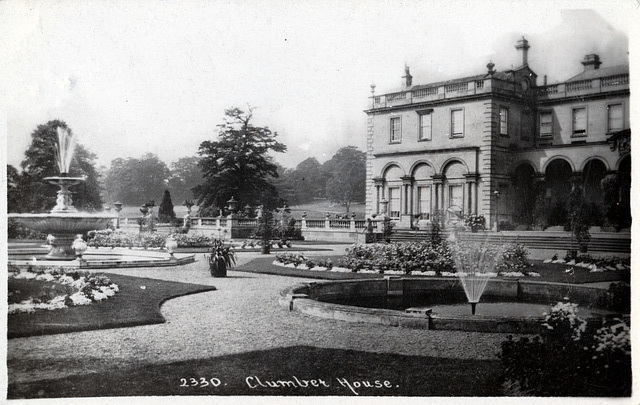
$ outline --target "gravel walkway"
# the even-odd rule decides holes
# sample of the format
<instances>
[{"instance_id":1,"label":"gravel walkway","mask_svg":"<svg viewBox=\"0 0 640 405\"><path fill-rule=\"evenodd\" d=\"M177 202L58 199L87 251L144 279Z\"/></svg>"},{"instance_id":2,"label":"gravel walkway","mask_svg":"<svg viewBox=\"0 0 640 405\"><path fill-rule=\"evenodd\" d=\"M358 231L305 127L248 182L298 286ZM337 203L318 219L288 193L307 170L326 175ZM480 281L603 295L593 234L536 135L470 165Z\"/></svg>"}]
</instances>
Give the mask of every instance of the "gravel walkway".
<instances>
[{"instance_id":1,"label":"gravel walkway","mask_svg":"<svg viewBox=\"0 0 640 405\"><path fill-rule=\"evenodd\" d=\"M114 269L105 272L217 286L217 290L173 299L163 305L162 312L167 322L163 324L85 332L13 339L7 341L8 383L35 381L88 373L114 370L131 365L150 365L225 355L250 351L302 345L318 347L463 359L496 359L505 335L456 331L434 331L351 323L316 318L294 312L278 305L279 291L306 279L230 271L227 278L211 278L202 255L198 254L196 263L180 267L164 268ZM241 252L238 256L240 266L261 255L255 253ZM342 254L345 246L330 246L335 252L316 252L320 255Z\"/></svg>"}]
</instances>

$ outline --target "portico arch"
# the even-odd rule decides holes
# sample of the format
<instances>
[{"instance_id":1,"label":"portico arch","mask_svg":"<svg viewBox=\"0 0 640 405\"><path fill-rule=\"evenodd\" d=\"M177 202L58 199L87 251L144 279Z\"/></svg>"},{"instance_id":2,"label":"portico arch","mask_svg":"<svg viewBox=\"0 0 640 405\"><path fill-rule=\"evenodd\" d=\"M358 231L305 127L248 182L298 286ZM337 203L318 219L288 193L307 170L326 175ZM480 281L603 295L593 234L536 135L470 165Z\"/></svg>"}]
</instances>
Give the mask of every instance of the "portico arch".
<instances>
[{"instance_id":1,"label":"portico arch","mask_svg":"<svg viewBox=\"0 0 640 405\"><path fill-rule=\"evenodd\" d=\"M401 194L403 178L405 177L405 171L397 164L393 163L385 166L382 177L384 180L384 185L382 191L382 199L386 199L388 203L387 215L394 219L399 219L401 214L401 209L403 201Z\"/></svg>"},{"instance_id":2,"label":"portico arch","mask_svg":"<svg viewBox=\"0 0 640 405\"><path fill-rule=\"evenodd\" d=\"M468 169L466 165L463 161L456 159L449 159L443 167L443 176L442 199L445 218L448 223L454 224L458 222L465 213L465 203L469 198L468 194L465 190L466 179L465 174L468 174Z\"/></svg>"},{"instance_id":3,"label":"portico arch","mask_svg":"<svg viewBox=\"0 0 640 405\"><path fill-rule=\"evenodd\" d=\"M510 206L512 217L516 223L524 225L531 225L533 222L533 215L536 198L536 188L535 181L536 173L533 165L528 162L524 162L517 166L512 176L513 193L514 193L512 208Z\"/></svg>"}]
</instances>

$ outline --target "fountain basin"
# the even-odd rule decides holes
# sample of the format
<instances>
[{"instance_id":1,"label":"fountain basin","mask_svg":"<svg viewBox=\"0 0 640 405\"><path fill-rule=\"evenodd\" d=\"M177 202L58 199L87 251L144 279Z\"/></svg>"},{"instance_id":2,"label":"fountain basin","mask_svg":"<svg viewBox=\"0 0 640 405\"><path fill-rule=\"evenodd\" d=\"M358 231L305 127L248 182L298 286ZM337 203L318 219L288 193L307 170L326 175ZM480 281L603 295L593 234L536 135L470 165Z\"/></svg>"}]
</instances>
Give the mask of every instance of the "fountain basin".
<instances>
[{"instance_id":1,"label":"fountain basin","mask_svg":"<svg viewBox=\"0 0 640 405\"><path fill-rule=\"evenodd\" d=\"M89 248L83 255L81 260L77 259L64 261L47 259L48 247L47 245L19 242L21 243L10 243L8 251L8 265L20 267L37 266L60 266L66 268L93 269L127 268L134 267L157 267L176 266L195 262L195 255L188 253L175 253L171 255L166 251L157 249L117 248Z\"/></svg>"},{"instance_id":2,"label":"fountain basin","mask_svg":"<svg viewBox=\"0 0 640 405\"><path fill-rule=\"evenodd\" d=\"M292 310L319 317L354 322L360 322L434 330L459 330L483 332L518 333L528 334L540 332L544 318L541 314L531 313L524 309L521 313L513 314L513 307L518 306L538 308L542 305L549 307L569 297L570 301L579 304L581 310L578 314L588 320L605 316L624 316L598 306L608 291L595 287L530 281L494 279L488 284L478 307L478 315L470 315L464 292L458 280L450 278L435 278L387 277L380 279L370 279L312 282L296 285L280 293L280 304ZM509 309L504 313L492 313L484 315L483 304L497 305ZM460 311L439 309L439 305L451 306L456 304L463 306Z\"/></svg>"},{"instance_id":3,"label":"fountain basin","mask_svg":"<svg viewBox=\"0 0 640 405\"><path fill-rule=\"evenodd\" d=\"M27 227L43 233L53 235L55 239L52 243L53 247L46 256L48 260L72 260L77 257L71 246L76 236L92 230L97 230L106 229L113 220L118 216L114 214L101 214L89 213L67 212L63 213L53 212L44 214L8 214L8 219L15 219L23 225Z\"/></svg>"}]
</instances>

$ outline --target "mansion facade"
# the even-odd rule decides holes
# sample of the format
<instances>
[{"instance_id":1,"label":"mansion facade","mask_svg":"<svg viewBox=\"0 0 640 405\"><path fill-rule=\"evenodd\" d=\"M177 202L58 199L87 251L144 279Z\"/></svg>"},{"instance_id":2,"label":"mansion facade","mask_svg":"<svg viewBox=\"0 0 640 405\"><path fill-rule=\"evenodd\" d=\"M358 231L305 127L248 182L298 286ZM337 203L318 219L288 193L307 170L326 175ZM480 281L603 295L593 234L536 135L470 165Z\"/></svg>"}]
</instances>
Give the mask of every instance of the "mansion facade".
<instances>
[{"instance_id":1,"label":"mansion facade","mask_svg":"<svg viewBox=\"0 0 640 405\"><path fill-rule=\"evenodd\" d=\"M584 196L594 208L594 222L622 228L630 227L630 98L628 65L601 68L598 55L586 55L582 62L585 71L563 83L538 85L538 77L527 64L528 41L523 37L515 47L522 55L522 66L512 70L495 71L493 63L488 63L486 74L424 85L413 85L409 67L405 68L404 87L397 92L371 96L371 108L367 110L367 166L366 209L368 215L385 213L401 228L409 228L418 219L432 219L436 216L449 223L469 214L483 214L489 228L513 226L560 225L566 220L566 200L575 181L583 184Z\"/></svg>"}]
</instances>

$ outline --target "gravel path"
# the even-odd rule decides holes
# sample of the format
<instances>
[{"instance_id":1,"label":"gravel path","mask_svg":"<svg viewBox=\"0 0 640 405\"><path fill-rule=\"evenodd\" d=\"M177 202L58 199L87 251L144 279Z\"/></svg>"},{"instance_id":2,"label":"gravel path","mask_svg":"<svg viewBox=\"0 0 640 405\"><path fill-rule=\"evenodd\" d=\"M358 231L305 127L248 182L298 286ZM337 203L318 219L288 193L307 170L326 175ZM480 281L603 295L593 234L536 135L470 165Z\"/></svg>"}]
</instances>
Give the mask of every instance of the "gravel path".
<instances>
[{"instance_id":1,"label":"gravel path","mask_svg":"<svg viewBox=\"0 0 640 405\"><path fill-rule=\"evenodd\" d=\"M306 279L230 271L227 278L211 278L204 258L198 253L196 263L180 267L164 268L114 269L105 272L217 286L217 290L173 299L163 304L162 311L167 323L154 325L14 339L7 342L8 383L34 381L87 373L114 370L131 365L149 365L204 358L251 351L302 345L318 347L464 359L496 359L505 335L456 331L434 331L351 323L316 318L294 312L278 305L278 295L281 290ZM240 266L261 255L256 253L241 252L238 256ZM345 246L331 246L335 252L316 252L320 255L342 254Z\"/></svg>"}]
</instances>

